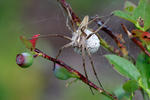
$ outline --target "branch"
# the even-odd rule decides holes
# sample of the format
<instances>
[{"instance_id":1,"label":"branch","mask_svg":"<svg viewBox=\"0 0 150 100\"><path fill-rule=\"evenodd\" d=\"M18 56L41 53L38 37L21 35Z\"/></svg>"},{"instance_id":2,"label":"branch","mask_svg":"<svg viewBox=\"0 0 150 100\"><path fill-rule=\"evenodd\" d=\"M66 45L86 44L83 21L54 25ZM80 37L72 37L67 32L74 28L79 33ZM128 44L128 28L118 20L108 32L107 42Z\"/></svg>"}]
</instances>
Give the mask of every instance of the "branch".
<instances>
[{"instance_id":1,"label":"branch","mask_svg":"<svg viewBox=\"0 0 150 100\"><path fill-rule=\"evenodd\" d=\"M72 24L76 23L74 24L78 25L76 24L80 24L81 20L80 19L73 11L71 7L66 1L67 0L57 0L61 5L67 13L68 15L68 11L69 9L69 14L70 12L72 18L71 19L75 22L73 23L72 21Z\"/></svg>"},{"instance_id":2,"label":"branch","mask_svg":"<svg viewBox=\"0 0 150 100\"><path fill-rule=\"evenodd\" d=\"M117 45L120 49L122 54L124 55L122 56L128 56L128 52L126 46L122 43L120 41L114 34L115 33L110 30L112 29L109 29L105 24L104 28L103 26L101 30L105 32L115 41ZM98 26L102 26L104 22L103 23L99 17L97 20L94 21L96 22Z\"/></svg>"},{"instance_id":3,"label":"branch","mask_svg":"<svg viewBox=\"0 0 150 100\"><path fill-rule=\"evenodd\" d=\"M86 78L86 77L76 70L72 68L66 64L62 61L54 58L50 56L49 56L38 49L36 48L35 47L34 51L36 54L36 56L40 56L55 63L59 64L61 68L62 67L65 68L67 70L72 73L76 74L79 78L80 80L86 84L99 92L104 95L108 97L113 100L118 100L118 98L112 94L101 88L96 85Z\"/></svg>"}]
</instances>

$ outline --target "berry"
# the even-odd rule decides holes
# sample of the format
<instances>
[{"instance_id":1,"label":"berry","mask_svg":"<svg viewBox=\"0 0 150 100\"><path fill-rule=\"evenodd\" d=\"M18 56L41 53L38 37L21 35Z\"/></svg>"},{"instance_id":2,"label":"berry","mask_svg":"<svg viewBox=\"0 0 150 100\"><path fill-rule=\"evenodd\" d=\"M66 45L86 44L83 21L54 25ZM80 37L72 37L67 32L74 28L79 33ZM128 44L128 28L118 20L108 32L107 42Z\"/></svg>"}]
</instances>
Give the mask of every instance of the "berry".
<instances>
[{"instance_id":1,"label":"berry","mask_svg":"<svg viewBox=\"0 0 150 100\"><path fill-rule=\"evenodd\" d=\"M26 68L30 67L33 63L33 59L34 59L32 54L31 54L27 52L23 52L25 53L17 54L16 61L16 63L22 68Z\"/></svg>"}]
</instances>

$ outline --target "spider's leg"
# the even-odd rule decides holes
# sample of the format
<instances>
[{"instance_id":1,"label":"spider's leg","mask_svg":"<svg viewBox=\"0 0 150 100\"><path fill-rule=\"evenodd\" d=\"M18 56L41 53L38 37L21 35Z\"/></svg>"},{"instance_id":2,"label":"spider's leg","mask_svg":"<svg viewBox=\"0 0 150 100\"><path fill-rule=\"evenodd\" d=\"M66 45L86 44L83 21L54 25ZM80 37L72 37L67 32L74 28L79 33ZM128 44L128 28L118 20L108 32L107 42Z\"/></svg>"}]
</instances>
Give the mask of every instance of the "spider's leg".
<instances>
[{"instance_id":1,"label":"spider's leg","mask_svg":"<svg viewBox=\"0 0 150 100\"><path fill-rule=\"evenodd\" d=\"M54 37L58 37L72 41L73 40L69 37L64 35L58 34L49 34L45 35L42 35L37 38L41 38Z\"/></svg>"},{"instance_id":2,"label":"spider's leg","mask_svg":"<svg viewBox=\"0 0 150 100\"><path fill-rule=\"evenodd\" d=\"M56 59L59 57L63 49L67 48L71 46L72 46L72 42L69 43L60 48L58 53L56 57ZM53 71L55 69L55 65L56 63L54 61Z\"/></svg>"},{"instance_id":3,"label":"spider's leg","mask_svg":"<svg viewBox=\"0 0 150 100\"><path fill-rule=\"evenodd\" d=\"M87 23L88 25L95 21L97 19L99 19L99 17L97 16L91 20Z\"/></svg>"},{"instance_id":4,"label":"spider's leg","mask_svg":"<svg viewBox=\"0 0 150 100\"><path fill-rule=\"evenodd\" d=\"M66 24L67 28L71 31L72 34L73 32L73 31L69 24L68 17L67 15Z\"/></svg>"},{"instance_id":5,"label":"spider's leg","mask_svg":"<svg viewBox=\"0 0 150 100\"><path fill-rule=\"evenodd\" d=\"M88 77L85 65L85 46L83 42L82 47L82 51L81 49L82 56L83 66L86 78L88 79ZM94 93L92 89L93 88L89 86L90 89L93 95L94 95Z\"/></svg>"},{"instance_id":6,"label":"spider's leg","mask_svg":"<svg viewBox=\"0 0 150 100\"><path fill-rule=\"evenodd\" d=\"M72 42L69 43L60 48L58 53L56 57L56 59L59 57L63 49L67 48L71 46L72 46Z\"/></svg>"},{"instance_id":7,"label":"spider's leg","mask_svg":"<svg viewBox=\"0 0 150 100\"><path fill-rule=\"evenodd\" d=\"M87 36L86 39L88 39L94 34L95 34L100 30L107 24L110 19L110 16L104 23L103 25L102 25L96 30L92 33ZM111 16L112 16L112 15L111 14Z\"/></svg>"},{"instance_id":8,"label":"spider's leg","mask_svg":"<svg viewBox=\"0 0 150 100\"><path fill-rule=\"evenodd\" d=\"M66 84L66 87L68 87L72 84L78 81L77 77L76 79L74 79Z\"/></svg>"},{"instance_id":9,"label":"spider's leg","mask_svg":"<svg viewBox=\"0 0 150 100\"><path fill-rule=\"evenodd\" d=\"M87 22L84 26L86 26L90 24L95 21L95 20L100 19L104 17L106 17L111 18L109 17L113 16L112 12L110 15L106 16L102 16L100 17L96 15L96 17L95 17L91 20ZM103 27L104 27L104 26L103 25ZM99 28L99 30L100 30L100 29Z\"/></svg>"},{"instance_id":10,"label":"spider's leg","mask_svg":"<svg viewBox=\"0 0 150 100\"><path fill-rule=\"evenodd\" d=\"M93 60L91 55L87 47L86 50L86 51L88 55L92 68L95 76L100 86L100 87L104 88L103 87L98 77L97 73L95 69Z\"/></svg>"},{"instance_id":11,"label":"spider's leg","mask_svg":"<svg viewBox=\"0 0 150 100\"><path fill-rule=\"evenodd\" d=\"M61 9L63 13L64 17L67 17L66 21L66 25L71 32L73 32L73 31L69 24L68 17L69 17L71 24L73 24L72 21L73 23L72 18L70 12L67 6L67 9L66 7L67 13L67 15L64 11L64 9L61 5L60 3L59 6Z\"/></svg>"},{"instance_id":12,"label":"spider's leg","mask_svg":"<svg viewBox=\"0 0 150 100\"><path fill-rule=\"evenodd\" d=\"M76 31L76 26L75 28L74 22L72 18L72 16L69 10L69 8L67 8L68 17L69 17L72 27L74 32ZM68 26L70 27L68 22L67 25Z\"/></svg>"}]
</instances>

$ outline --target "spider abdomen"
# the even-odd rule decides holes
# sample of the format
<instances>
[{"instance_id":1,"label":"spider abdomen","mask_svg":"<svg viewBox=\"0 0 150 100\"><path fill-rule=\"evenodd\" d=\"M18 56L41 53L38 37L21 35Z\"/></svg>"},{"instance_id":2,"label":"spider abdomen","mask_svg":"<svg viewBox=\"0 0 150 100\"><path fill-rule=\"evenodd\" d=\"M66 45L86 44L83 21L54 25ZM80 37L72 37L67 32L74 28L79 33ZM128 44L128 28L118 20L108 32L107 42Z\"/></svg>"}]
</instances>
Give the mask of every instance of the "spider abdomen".
<instances>
[{"instance_id":1,"label":"spider abdomen","mask_svg":"<svg viewBox=\"0 0 150 100\"><path fill-rule=\"evenodd\" d=\"M90 38L86 40L86 46L91 54L97 52L100 46L100 40L98 38L94 33ZM87 29L86 28L85 33L88 35L93 33L93 32Z\"/></svg>"},{"instance_id":2,"label":"spider abdomen","mask_svg":"<svg viewBox=\"0 0 150 100\"><path fill-rule=\"evenodd\" d=\"M86 47L91 54L97 52L100 46L100 41L96 35L94 34L91 36L91 37L86 40L85 40L84 44L85 42L84 46L85 44L85 50L87 53L86 49ZM79 54L81 54L81 48L82 50L81 44L79 40L80 39L82 38L76 38L78 37L77 33L78 34L77 32L76 35L75 34L72 38L72 40L76 40L73 42L75 42L73 46L74 47L74 51ZM86 33L87 37L88 35L93 33L93 32L88 29L84 29L86 30L84 32Z\"/></svg>"}]
</instances>

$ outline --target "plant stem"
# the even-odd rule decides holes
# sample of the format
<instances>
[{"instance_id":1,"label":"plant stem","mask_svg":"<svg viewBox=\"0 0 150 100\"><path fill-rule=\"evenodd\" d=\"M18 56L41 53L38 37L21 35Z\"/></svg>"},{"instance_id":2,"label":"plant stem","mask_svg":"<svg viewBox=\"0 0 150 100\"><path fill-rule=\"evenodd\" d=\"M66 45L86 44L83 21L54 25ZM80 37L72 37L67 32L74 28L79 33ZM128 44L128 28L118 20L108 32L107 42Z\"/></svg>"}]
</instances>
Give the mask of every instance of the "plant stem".
<instances>
[{"instance_id":1,"label":"plant stem","mask_svg":"<svg viewBox=\"0 0 150 100\"><path fill-rule=\"evenodd\" d=\"M36 48L35 47L34 51L36 55L37 56L35 57L40 56L46 59L56 63L60 65L60 66L65 68L66 69L70 72L76 74L79 78L80 80L86 84L99 92L104 95L108 97L113 100L118 100L118 98L112 94L101 88L96 85L89 80L83 75L81 73L74 69L69 66L62 61L54 58L50 56L49 56L38 49Z\"/></svg>"},{"instance_id":2,"label":"plant stem","mask_svg":"<svg viewBox=\"0 0 150 100\"><path fill-rule=\"evenodd\" d=\"M130 100L133 100L134 93L132 92L130 96Z\"/></svg>"},{"instance_id":3,"label":"plant stem","mask_svg":"<svg viewBox=\"0 0 150 100\"><path fill-rule=\"evenodd\" d=\"M128 56L128 52L126 46L122 43L120 41L114 34L114 32L112 32L110 28L108 28L105 24L104 28L103 26L101 30L105 32L115 41L117 45L120 49L122 54L123 54L124 58L126 56ZM94 21L96 22L98 26L102 26L104 22L100 21L102 20L98 18L98 19Z\"/></svg>"}]
</instances>

